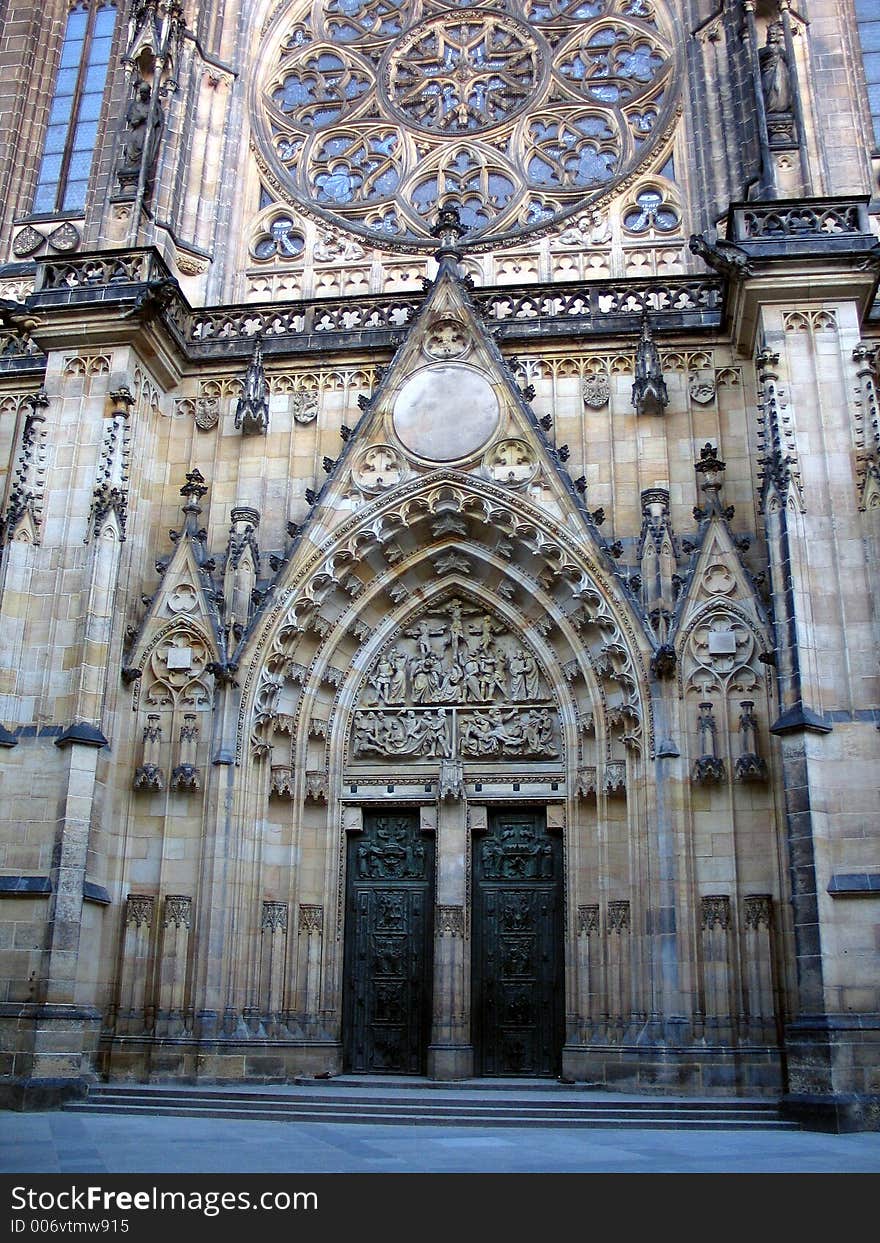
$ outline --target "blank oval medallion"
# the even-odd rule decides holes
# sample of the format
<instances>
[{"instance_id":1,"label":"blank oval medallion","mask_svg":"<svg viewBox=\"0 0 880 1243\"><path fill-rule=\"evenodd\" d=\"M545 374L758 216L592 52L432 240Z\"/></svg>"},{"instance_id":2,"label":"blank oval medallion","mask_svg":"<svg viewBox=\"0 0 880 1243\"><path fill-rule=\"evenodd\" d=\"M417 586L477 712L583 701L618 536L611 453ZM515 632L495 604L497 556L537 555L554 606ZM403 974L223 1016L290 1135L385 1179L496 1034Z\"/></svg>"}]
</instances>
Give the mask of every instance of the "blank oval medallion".
<instances>
[{"instance_id":1,"label":"blank oval medallion","mask_svg":"<svg viewBox=\"0 0 880 1243\"><path fill-rule=\"evenodd\" d=\"M497 428L499 417L498 396L483 375L463 364L440 364L422 369L407 380L397 398L393 415L394 429L402 444L415 455L433 461L448 462L467 457L483 447Z\"/></svg>"}]
</instances>

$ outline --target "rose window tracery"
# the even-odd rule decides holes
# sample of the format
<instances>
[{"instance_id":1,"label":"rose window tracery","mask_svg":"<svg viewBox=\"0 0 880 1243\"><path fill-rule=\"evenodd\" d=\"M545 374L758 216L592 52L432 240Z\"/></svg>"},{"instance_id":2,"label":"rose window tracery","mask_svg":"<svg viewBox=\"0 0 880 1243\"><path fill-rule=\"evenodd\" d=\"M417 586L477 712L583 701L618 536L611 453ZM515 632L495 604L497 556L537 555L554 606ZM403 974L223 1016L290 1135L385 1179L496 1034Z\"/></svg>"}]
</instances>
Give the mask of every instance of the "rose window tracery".
<instances>
[{"instance_id":1,"label":"rose window tracery","mask_svg":"<svg viewBox=\"0 0 880 1243\"><path fill-rule=\"evenodd\" d=\"M389 100L406 122L433 132L454 134L490 128L521 112L537 88L542 70L539 48L527 28L502 15L487 15L481 11L479 16L450 20L446 13L420 23L390 49L387 66Z\"/></svg>"},{"instance_id":2,"label":"rose window tracery","mask_svg":"<svg viewBox=\"0 0 880 1243\"><path fill-rule=\"evenodd\" d=\"M477 4L462 0L314 0L282 6L270 28L251 99L261 173L276 196L331 224L405 248L433 247L430 231L439 202L454 201L473 239L489 242L518 235L582 210L642 164L668 133L677 96L675 37L659 0L519 0Z\"/></svg>"}]
</instances>

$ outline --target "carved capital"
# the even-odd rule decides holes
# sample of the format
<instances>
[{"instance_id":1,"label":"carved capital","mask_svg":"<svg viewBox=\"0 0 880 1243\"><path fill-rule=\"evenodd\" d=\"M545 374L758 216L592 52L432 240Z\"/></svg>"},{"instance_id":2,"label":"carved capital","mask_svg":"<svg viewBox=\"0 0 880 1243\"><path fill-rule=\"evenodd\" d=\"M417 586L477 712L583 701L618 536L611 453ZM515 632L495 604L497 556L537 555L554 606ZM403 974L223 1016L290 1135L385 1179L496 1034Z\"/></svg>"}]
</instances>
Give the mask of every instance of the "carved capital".
<instances>
[{"instance_id":1,"label":"carved capital","mask_svg":"<svg viewBox=\"0 0 880 1243\"><path fill-rule=\"evenodd\" d=\"M460 906L441 905L436 908L436 930L438 936L448 935L454 937L463 937L465 928L464 908Z\"/></svg>"},{"instance_id":2,"label":"carved capital","mask_svg":"<svg viewBox=\"0 0 880 1243\"><path fill-rule=\"evenodd\" d=\"M155 906L155 900L152 895L128 894L126 902L126 914L125 921L126 925L134 924L139 927L143 926L150 927L152 924Z\"/></svg>"},{"instance_id":3,"label":"carved capital","mask_svg":"<svg viewBox=\"0 0 880 1243\"><path fill-rule=\"evenodd\" d=\"M717 926L725 932L731 927L731 903L728 895L707 895L701 898L701 930L710 931Z\"/></svg>"},{"instance_id":4,"label":"carved capital","mask_svg":"<svg viewBox=\"0 0 880 1243\"><path fill-rule=\"evenodd\" d=\"M278 932L286 934L288 926L288 908L286 903L271 900L262 902L262 908L261 931L268 931L273 934Z\"/></svg>"},{"instance_id":5,"label":"carved capital","mask_svg":"<svg viewBox=\"0 0 880 1243\"><path fill-rule=\"evenodd\" d=\"M578 906L577 911L577 930L579 935L584 935L589 936L599 931L599 908L598 904L591 904Z\"/></svg>"},{"instance_id":6,"label":"carved capital","mask_svg":"<svg viewBox=\"0 0 880 1243\"><path fill-rule=\"evenodd\" d=\"M630 930L630 904L628 900L612 900L607 903L606 920L606 931L620 933Z\"/></svg>"},{"instance_id":7,"label":"carved capital","mask_svg":"<svg viewBox=\"0 0 880 1243\"><path fill-rule=\"evenodd\" d=\"M757 930L763 927L769 930L772 923L772 910L773 902L772 895L766 894L750 895L744 898L744 917L745 927Z\"/></svg>"},{"instance_id":8,"label":"carved capital","mask_svg":"<svg viewBox=\"0 0 880 1243\"><path fill-rule=\"evenodd\" d=\"M168 928L172 923L178 928L182 927L191 928L192 914L192 897L184 895L167 895L164 902L163 919L163 927Z\"/></svg>"},{"instance_id":9,"label":"carved capital","mask_svg":"<svg viewBox=\"0 0 880 1243\"><path fill-rule=\"evenodd\" d=\"M299 933L322 933L324 913L322 905L300 904L299 909Z\"/></svg>"}]
</instances>

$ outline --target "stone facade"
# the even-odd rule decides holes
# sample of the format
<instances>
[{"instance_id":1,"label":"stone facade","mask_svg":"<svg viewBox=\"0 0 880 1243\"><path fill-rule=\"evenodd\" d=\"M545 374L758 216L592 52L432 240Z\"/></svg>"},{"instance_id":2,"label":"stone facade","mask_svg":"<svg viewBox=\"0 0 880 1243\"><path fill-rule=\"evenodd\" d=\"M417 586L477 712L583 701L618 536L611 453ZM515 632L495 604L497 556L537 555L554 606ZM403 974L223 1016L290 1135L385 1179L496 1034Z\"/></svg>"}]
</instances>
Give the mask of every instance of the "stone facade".
<instances>
[{"instance_id":1,"label":"stone facade","mask_svg":"<svg viewBox=\"0 0 880 1243\"><path fill-rule=\"evenodd\" d=\"M416 884L407 846L362 847L377 815L408 815L431 846L428 1033L419 1069L439 1079L472 1075L480 974L475 938L476 866L500 884L547 880L537 845L488 870L483 849L501 812L532 811L561 850L558 1045L547 1054L558 1075L631 1090L784 1096L793 1114L833 1128L877 1126L880 1109L878 762L880 758L878 320L872 313L880 262L869 119L850 0L814 0L809 24L787 5L617 0L613 57L598 4L468 18L452 37L447 3L413 4L381 26L377 6L134 3L117 24L84 210L33 214L33 194L69 5L7 6L0 93L11 127L0 150L2 555L0 559L0 1073L11 1101L54 1079L63 1095L89 1079L277 1079L346 1066L353 878ZM411 77L438 37L462 69L424 112ZM504 89L493 104L479 42L495 48ZM344 106L374 146L359 151Z\"/></svg>"}]
</instances>

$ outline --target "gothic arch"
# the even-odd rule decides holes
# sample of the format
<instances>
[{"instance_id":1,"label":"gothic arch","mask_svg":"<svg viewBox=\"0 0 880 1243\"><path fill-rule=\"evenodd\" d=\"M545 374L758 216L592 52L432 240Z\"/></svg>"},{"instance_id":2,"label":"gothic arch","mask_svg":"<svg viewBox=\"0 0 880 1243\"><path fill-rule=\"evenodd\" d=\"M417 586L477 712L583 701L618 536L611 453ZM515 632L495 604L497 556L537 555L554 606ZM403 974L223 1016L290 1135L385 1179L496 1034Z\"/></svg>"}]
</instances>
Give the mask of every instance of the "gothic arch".
<instances>
[{"instance_id":1,"label":"gothic arch","mask_svg":"<svg viewBox=\"0 0 880 1243\"><path fill-rule=\"evenodd\" d=\"M270 821L293 860L304 832L323 840L321 873L304 880L292 869L281 897L320 909L325 940L319 1009L334 1012L341 978L340 940L345 831L349 810L371 800L367 782L352 796L344 783L352 719L376 659L392 638L423 610L456 596L491 612L533 651L561 715L560 756L552 774L544 765L543 799L557 803L567 843L566 888L571 938L586 870L601 868L606 830L630 842L634 892L640 883L647 808L640 794L625 800L627 786L641 788L631 767L653 756L653 734L646 668L650 645L613 572L602 567L600 547L585 524L578 539L521 493L445 468L369 500L314 547L308 541L321 518L329 522L352 510L333 498L302 531L269 608L236 653L242 694L237 725L235 816L243 836L239 868L260 870L262 826ZM253 960L259 932L242 909L232 959ZM434 757L432 778L410 783L409 802L436 806L440 758ZM273 796L291 801L267 812ZM507 769L519 772L524 764L510 758ZM304 965L290 987L296 992Z\"/></svg>"},{"instance_id":2,"label":"gothic arch","mask_svg":"<svg viewBox=\"0 0 880 1243\"><path fill-rule=\"evenodd\" d=\"M349 662L375 627L367 619L380 608L383 616L414 593L423 598L428 584L457 574L474 590L468 570L477 567L494 578L494 591L505 614L513 617L517 598L524 617L519 629L554 637L547 650L553 652L567 680L596 686L605 714L638 715L648 752L654 749L644 660L650 647L619 583L563 529L524 497L453 471L437 471L366 505L303 560L294 550L286 579L276 587L275 603L236 654L244 670L236 756L243 760L246 730L263 726L272 716L284 683L294 677L308 693L324 677L336 678L332 658L349 635ZM299 540L304 548L308 527Z\"/></svg>"}]
</instances>

